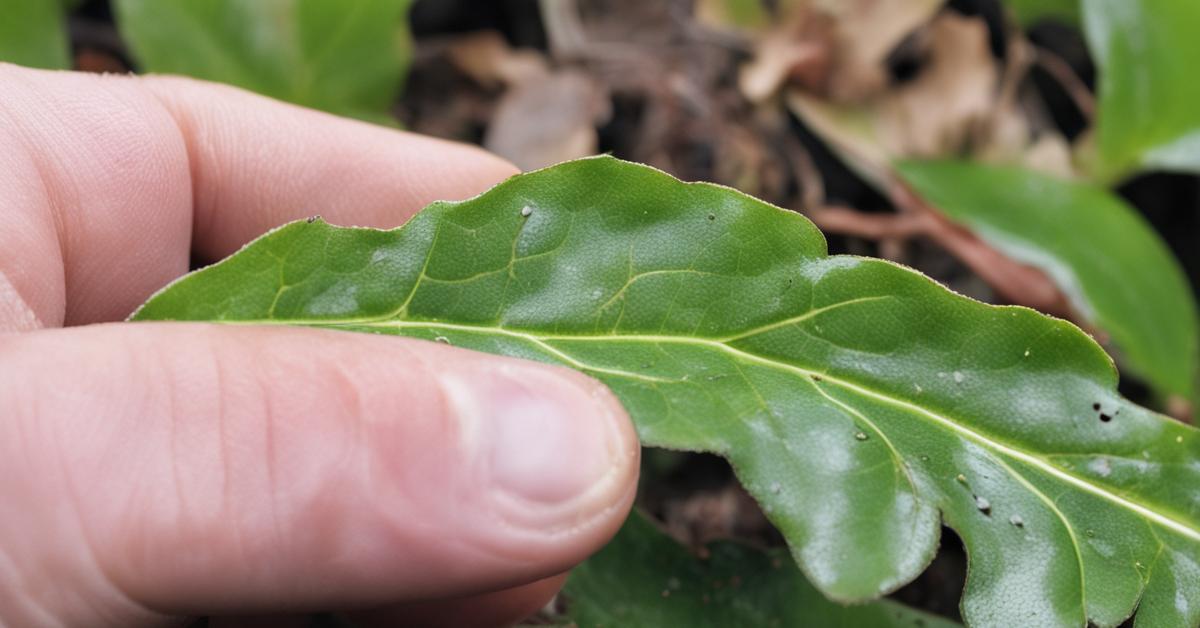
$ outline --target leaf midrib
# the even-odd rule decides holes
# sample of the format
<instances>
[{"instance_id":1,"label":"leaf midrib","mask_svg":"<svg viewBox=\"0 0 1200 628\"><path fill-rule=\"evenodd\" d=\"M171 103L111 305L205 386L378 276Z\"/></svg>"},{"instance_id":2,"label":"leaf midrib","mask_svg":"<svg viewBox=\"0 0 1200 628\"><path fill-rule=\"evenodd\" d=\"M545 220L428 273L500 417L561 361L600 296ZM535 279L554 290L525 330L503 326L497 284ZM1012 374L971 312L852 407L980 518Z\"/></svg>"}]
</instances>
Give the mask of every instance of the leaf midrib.
<instances>
[{"instance_id":1,"label":"leaf midrib","mask_svg":"<svg viewBox=\"0 0 1200 628\"><path fill-rule=\"evenodd\" d=\"M1106 500L1200 543L1200 530L1097 485L1055 466L1041 457L973 430L937 413L908 401L826 373L771 359L713 340L696 337L633 334L627 335L607 334L603 335L535 334L487 325L469 325L450 323L411 321L385 321L357 322L313 321L306 323L326 327L353 327L409 329L439 329L503 335L526 341L543 348L581 370L650 381L678 383L678 379L647 376L635 372L607 369L583 363L546 342L555 340L597 342L646 342L701 346L727 353L738 359L807 377L820 377L823 381L888 404L921 415L987 448L1037 468L1049 475Z\"/></svg>"},{"instance_id":2,"label":"leaf midrib","mask_svg":"<svg viewBox=\"0 0 1200 628\"><path fill-rule=\"evenodd\" d=\"M1030 465L1051 476L1130 511L1192 540L1200 543L1200 530L1064 470L1038 455L1030 453L959 424L951 419L901 398L822 372L775 360L734 347L719 339L641 334L614 334L542 335L489 325L472 325L431 321L364 319L360 320L295 320L275 319L266 321L229 321L339 328L427 329L503 335L534 344L579 370L659 383L679 383L680 379L656 377L633 372L594 366L580 361L548 343L555 341L624 342L642 342L658 344L683 344L703 347L723 352L736 359L784 371L806 378L817 377L826 382L873 399L923 416L990 450Z\"/></svg>"}]
</instances>

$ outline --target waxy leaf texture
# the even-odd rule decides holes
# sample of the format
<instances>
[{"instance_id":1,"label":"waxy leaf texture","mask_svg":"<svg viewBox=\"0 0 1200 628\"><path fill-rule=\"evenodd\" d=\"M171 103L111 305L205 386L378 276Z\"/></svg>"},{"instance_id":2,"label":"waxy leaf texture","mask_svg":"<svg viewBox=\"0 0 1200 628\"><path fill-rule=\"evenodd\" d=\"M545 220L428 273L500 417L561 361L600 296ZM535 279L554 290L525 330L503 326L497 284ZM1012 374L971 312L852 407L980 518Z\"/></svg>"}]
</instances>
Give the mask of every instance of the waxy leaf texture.
<instances>
[{"instance_id":1,"label":"waxy leaf texture","mask_svg":"<svg viewBox=\"0 0 1200 628\"><path fill-rule=\"evenodd\" d=\"M720 186L683 183L655 169L600 156L520 175L469 201L434 203L396 231L339 228L314 219L274 230L223 262L189 275L163 290L134 315L135 320L196 320L297 325L416 337L483 351L571 366L605 382L623 400L645 444L723 455L785 537L803 573L825 596L842 601L869 600L911 581L934 557L943 521L960 535L970 558L962 609L966 623L979 627L1115 625L1137 610L1138 626L1196 626L1200 621L1200 432L1127 402L1116 393L1117 372L1101 348L1075 326L1027 309L986 305L957 295L915 271L878 259L828 255L823 235L805 218Z\"/></svg>"}]
</instances>

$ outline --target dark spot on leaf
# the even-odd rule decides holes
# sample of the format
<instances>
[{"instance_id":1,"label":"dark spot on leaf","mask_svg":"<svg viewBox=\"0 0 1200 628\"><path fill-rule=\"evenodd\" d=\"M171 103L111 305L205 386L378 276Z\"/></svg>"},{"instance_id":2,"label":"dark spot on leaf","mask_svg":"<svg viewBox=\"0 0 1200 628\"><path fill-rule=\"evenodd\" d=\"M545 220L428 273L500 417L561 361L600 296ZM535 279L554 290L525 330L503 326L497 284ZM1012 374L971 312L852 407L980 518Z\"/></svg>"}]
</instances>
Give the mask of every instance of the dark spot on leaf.
<instances>
[{"instance_id":1,"label":"dark spot on leaf","mask_svg":"<svg viewBox=\"0 0 1200 628\"><path fill-rule=\"evenodd\" d=\"M320 215L316 215L309 217L306 219L306 223L311 224L320 219Z\"/></svg>"},{"instance_id":2,"label":"dark spot on leaf","mask_svg":"<svg viewBox=\"0 0 1200 628\"><path fill-rule=\"evenodd\" d=\"M1100 413L1099 417L1101 421L1106 423L1112 420L1113 416L1104 413Z\"/></svg>"},{"instance_id":3,"label":"dark spot on leaf","mask_svg":"<svg viewBox=\"0 0 1200 628\"><path fill-rule=\"evenodd\" d=\"M716 217L715 215L710 213L710 214L707 215L707 219L710 221L714 221Z\"/></svg>"},{"instance_id":4,"label":"dark spot on leaf","mask_svg":"<svg viewBox=\"0 0 1200 628\"><path fill-rule=\"evenodd\" d=\"M810 375L811 379L815 382L820 382L824 379L820 376L815 374L811 374L813 375Z\"/></svg>"},{"instance_id":5,"label":"dark spot on leaf","mask_svg":"<svg viewBox=\"0 0 1200 628\"><path fill-rule=\"evenodd\" d=\"M1092 407L1094 411L1099 411L1101 407L1100 403L1096 402L1098 403L1093 403Z\"/></svg>"}]
</instances>

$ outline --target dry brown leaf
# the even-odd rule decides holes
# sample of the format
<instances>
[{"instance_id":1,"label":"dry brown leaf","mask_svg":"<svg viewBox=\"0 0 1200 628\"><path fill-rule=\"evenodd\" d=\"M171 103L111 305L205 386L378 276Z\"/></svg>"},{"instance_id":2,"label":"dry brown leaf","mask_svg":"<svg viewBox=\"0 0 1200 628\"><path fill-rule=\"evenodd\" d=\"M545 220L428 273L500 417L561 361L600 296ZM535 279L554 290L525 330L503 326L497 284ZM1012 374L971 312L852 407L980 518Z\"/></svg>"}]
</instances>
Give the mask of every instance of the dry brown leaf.
<instances>
[{"instance_id":1,"label":"dry brown leaf","mask_svg":"<svg viewBox=\"0 0 1200 628\"><path fill-rule=\"evenodd\" d=\"M904 38L929 21L943 4L943 0L793 0L783 3L777 25L758 38L753 61L744 67L739 78L739 86L749 100L759 102L774 94L787 79L836 102L856 103L880 93L888 87L887 56ZM707 3L700 6L698 10L712 12Z\"/></svg>"},{"instance_id":2,"label":"dry brown leaf","mask_svg":"<svg viewBox=\"0 0 1200 628\"><path fill-rule=\"evenodd\" d=\"M815 91L821 91L828 75L830 54L833 48L832 34L833 28L831 20L824 14L803 7L792 12L781 26L772 30L761 37L756 46L754 59L742 67L739 73L739 90L752 102L761 102L774 95L785 82Z\"/></svg>"},{"instance_id":3,"label":"dry brown leaf","mask_svg":"<svg viewBox=\"0 0 1200 628\"><path fill-rule=\"evenodd\" d=\"M798 89L789 90L788 103L793 112L828 143L861 176L881 188L888 184L893 160L906 157L937 157L960 153L969 147L973 129L988 121L996 102L999 78L997 64L990 51L986 25L978 19L945 12L934 19L925 33L929 62L913 80L876 95L859 104L839 104Z\"/></svg>"},{"instance_id":4,"label":"dry brown leaf","mask_svg":"<svg viewBox=\"0 0 1200 628\"><path fill-rule=\"evenodd\" d=\"M584 73L567 69L533 80L523 82L508 90L502 98L485 134L484 145L487 149L511 161L523 170L531 170L596 153L597 147L596 123L609 115L609 102L603 89Z\"/></svg>"},{"instance_id":5,"label":"dry brown leaf","mask_svg":"<svg viewBox=\"0 0 1200 628\"><path fill-rule=\"evenodd\" d=\"M501 35L494 31L481 31L456 38L447 49L448 57L453 64L474 81L484 86L513 85L523 82L543 78L549 74L548 63L539 51L524 49L512 49Z\"/></svg>"},{"instance_id":6,"label":"dry brown leaf","mask_svg":"<svg viewBox=\"0 0 1200 628\"><path fill-rule=\"evenodd\" d=\"M916 157L931 157L949 154L965 147L972 128L987 119L997 97L999 75L996 61L990 51L986 24L982 20L945 12L930 24L928 32L928 65L915 79L888 92L878 101L885 144L898 147L900 155Z\"/></svg>"},{"instance_id":7,"label":"dry brown leaf","mask_svg":"<svg viewBox=\"0 0 1200 628\"><path fill-rule=\"evenodd\" d=\"M856 102L886 89L889 83L885 60L889 53L907 36L930 20L944 4L944 0L807 0L813 7L831 17L835 26L833 60L828 95L830 99L839 102Z\"/></svg>"}]
</instances>

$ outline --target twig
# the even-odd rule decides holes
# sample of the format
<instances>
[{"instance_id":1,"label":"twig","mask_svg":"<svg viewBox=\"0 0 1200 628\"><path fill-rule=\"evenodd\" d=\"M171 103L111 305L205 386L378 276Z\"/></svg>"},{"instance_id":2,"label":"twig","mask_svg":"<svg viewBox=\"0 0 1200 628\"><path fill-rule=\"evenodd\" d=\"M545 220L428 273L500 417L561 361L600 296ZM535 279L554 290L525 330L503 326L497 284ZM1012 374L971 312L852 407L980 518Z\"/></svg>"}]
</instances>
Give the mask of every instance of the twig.
<instances>
[{"instance_id":1,"label":"twig","mask_svg":"<svg viewBox=\"0 0 1200 628\"><path fill-rule=\"evenodd\" d=\"M1089 121L1093 119L1096 107L1094 96L1085 84L1066 61L1056 54L1046 49L1034 47L1034 63L1041 68L1057 81L1071 99L1082 115Z\"/></svg>"},{"instance_id":2,"label":"twig","mask_svg":"<svg viewBox=\"0 0 1200 628\"><path fill-rule=\"evenodd\" d=\"M906 240L919 236L927 235L931 228L930 222L924 215L912 213L867 213L840 206L824 206L808 211L807 216L824 231L873 240L895 239Z\"/></svg>"},{"instance_id":3,"label":"twig","mask_svg":"<svg viewBox=\"0 0 1200 628\"><path fill-rule=\"evenodd\" d=\"M950 221L902 182L893 181L888 190L890 199L899 211L894 214L868 214L844 207L828 206L809 212L809 216L819 227L830 232L876 240L906 240L918 237L926 237L958 259L993 288L1001 298L1050 314L1082 322L1063 292L1042 270L1016 261L994 248L967 229Z\"/></svg>"}]
</instances>

